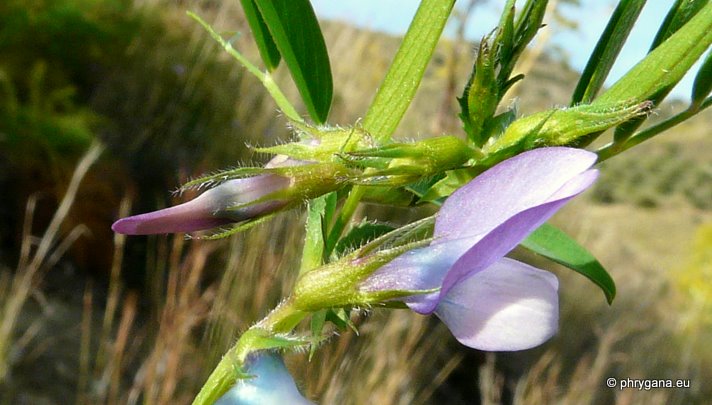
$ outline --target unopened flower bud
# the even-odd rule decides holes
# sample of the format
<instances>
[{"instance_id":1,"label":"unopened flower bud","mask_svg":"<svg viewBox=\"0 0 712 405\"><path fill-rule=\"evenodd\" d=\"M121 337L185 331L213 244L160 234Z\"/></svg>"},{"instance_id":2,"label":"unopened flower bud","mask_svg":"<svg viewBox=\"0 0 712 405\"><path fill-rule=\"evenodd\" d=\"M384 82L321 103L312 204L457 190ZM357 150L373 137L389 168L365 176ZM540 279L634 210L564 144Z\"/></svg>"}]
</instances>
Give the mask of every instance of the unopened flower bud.
<instances>
[{"instance_id":1,"label":"unopened flower bud","mask_svg":"<svg viewBox=\"0 0 712 405\"><path fill-rule=\"evenodd\" d=\"M341 186L346 179L348 169L339 164L323 163L310 163L277 156L265 166L264 173L252 177L229 180L205 192L196 198L180 205L144 214L123 218L114 223L112 228L115 232L132 235L189 232L208 229L236 222L244 221L263 216L282 209L290 208L307 200L334 190Z\"/></svg>"},{"instance_id":2,"label":"unopened flower bud","mask_svg":"<svg viewBox=\"0 0 712 405\"><path fill-rule=\"evenodd\" d=\"M120 219L113 224L112 228L115 232L132 235L190 232L212 228L234 222L238 222L277 210L285 205L286 201L267 201L237 209L229 208L241 204L247 204L288 186L290 182L288 178L272 174L266 174L248 178L230 180L205 192L196 198L183 204L152 212Z\"/></svg>"}]
</instances>

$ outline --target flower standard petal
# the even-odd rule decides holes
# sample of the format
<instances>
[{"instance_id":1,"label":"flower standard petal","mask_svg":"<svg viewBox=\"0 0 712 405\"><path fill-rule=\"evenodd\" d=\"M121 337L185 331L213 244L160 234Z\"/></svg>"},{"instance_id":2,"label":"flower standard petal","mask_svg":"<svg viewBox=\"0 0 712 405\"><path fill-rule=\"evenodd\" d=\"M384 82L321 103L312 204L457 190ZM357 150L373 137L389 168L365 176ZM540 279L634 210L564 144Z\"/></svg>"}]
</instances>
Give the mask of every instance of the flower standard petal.
<instances>
[{"instance_id":1,"label":"flower standard petal","mask_svg":"<svg viewBox=\"0 0 712 405\"><path fill-rule=\"evenodd\" d=\"M446 200L438 215L434 233L435 237L442 239L459 238L475 234L485 234L501 224L512 216L520 212L548 201L554 193L571 180L590 168L596 162L596 154L584 150L562 147L551 147L528 151L497 164L459 189Z\"/></svg>"},{"instance_id":2,"label":"flower standard petal","mask_svg":"<svg viewBox=\"0 0 712 405\"><path fill-rule=\"evenodd\" d=\"M558 281L553 274L511 259L503 258L494 264L462 281L452 288L441 300L434 313L446 324L458 341L467 346L481 350L496 351L507 351L522 350L538 346L554 335L558 327Z\"/></svg>"},{"instance_id":3,"label":"flower standard petal","mask_svg":"<svg viewBox=\"0 0 712 405\"><path fill-rule=\"evenodd\" d=\"M292 377L287 370L281 357L272 353L260 353L247 360L246 371L253 378L240 379L233 388L221 397L215 404L220 405L308 405L313 404L301 395Z\"/></svg>"}]
</instances>

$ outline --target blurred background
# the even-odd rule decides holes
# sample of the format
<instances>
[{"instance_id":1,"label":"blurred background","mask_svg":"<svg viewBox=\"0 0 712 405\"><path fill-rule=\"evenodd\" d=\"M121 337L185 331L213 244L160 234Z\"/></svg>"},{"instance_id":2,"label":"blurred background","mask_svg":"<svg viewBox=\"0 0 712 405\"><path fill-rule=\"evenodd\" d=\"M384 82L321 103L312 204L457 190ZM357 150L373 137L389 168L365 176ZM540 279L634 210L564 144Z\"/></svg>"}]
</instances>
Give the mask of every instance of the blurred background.
<instances>
[{"instance_id":1,"label":"blurred background","mask_svg":"<svg viewBox=\"0 0 712 405\"><path fill-rule=\"evenodd\" d=\"M294 210L265 225L221 241L186 240L180 235L124 238L111 232L110 224L119 217L161 208L179 201L170 193L189 177L235 165L264 163L269 157L253 154L246 145L270 145L290 137L286 123L261 85L218 48L184 12L191 9L205 18L255 62L260 59L237 1L191 0L6 0L0 3L0 382L0 404L189 404L218 360L243 331L266 314L293 285L303 229L303 212ZM361 333L347 332L329 341L309 363L304 354L287 355L287 362L307 396L323 404L497 404L501 403L624 404L700 404L712 397L712 199L712 113L708 111L659 137L603 164L602 177L595 187L553 219L598 257L614 276L619 290L615 304L608 306L599 290L581 277L518 250L513 253L560 275L562 310L560 334L540 348L516 353L484 353L460 346L437 320L406 311L364 312L353 318ZM361 19L346 1L341 10L326 1L316 1L334 73L335 99L329 122L348 126L362 117L398 45L416 3L380 23L386 10L370 9L372 19ZM397 133L403 140L460 131L456 102L471 67L476 40L494 28L499 2L460 1L419 92ZM602 15L598 30L580 16L593 15L591 2L551 1L556 5L538 39L517 68L528 77L508 94L522 115L568 103L579 72L608 16ZM690 389L617 390L605 387L605 378L691 379ZM360 215L379 220L400 222L419 213L365 205ZM686 107L674 99L658 107L651 121L661 120ZM299 98L282 66L275 77L292 101ZM641 33L640 59L652 40L659 20ZM681 98L689 94L683 89L673 94Z\"/></svg>"}]
</instances>

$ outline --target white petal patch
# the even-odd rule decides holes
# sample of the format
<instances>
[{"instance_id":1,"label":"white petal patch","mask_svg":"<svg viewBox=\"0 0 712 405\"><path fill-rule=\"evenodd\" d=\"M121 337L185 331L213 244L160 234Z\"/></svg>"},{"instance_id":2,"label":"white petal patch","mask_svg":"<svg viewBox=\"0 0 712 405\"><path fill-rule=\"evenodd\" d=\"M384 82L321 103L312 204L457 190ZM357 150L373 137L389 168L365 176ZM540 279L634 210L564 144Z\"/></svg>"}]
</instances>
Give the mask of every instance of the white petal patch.
<instances>
[{"instance_id":1,"label":"white petal patch","mask_svg":"<svg viewBox=\"0 0 712 405\"><path fill-rule=\"evenodd\" d=\"M473 275L454 286L439 304L435 312L449 328L458 341L467 346L485 351L512 351L528 349L542 344L555 334L558 328L558 281L553 274L511 259L503 258L488 268Z\"/></svg>"}]
</instances>

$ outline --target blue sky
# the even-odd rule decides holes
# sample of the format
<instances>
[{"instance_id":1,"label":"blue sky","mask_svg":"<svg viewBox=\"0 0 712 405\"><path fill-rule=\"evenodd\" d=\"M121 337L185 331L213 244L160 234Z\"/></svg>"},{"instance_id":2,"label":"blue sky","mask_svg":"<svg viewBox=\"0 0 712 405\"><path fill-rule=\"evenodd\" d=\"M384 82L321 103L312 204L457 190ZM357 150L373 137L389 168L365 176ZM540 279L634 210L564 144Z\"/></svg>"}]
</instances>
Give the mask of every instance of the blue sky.
<instances>
[{"instance_id":1,"label":"blue sky","mask_svg":"<svg viewBox=\"0 0 712 405\"><path fill-rule=\"evenodd\" d=\"M404 34L419 3L417 0L311 0L317 14L321 18L342 20L364 27L393 34ZM575 69L582 70L588 57L614 8L616 2L610 1L582 0L580 7L562 6L561 11L569 18L578 22L579 26L576 31L564 31L552 25L552 44L561 48L568 56L568 60ZM658 0L648 2L612 70L607 83L611 84L644 57L657 30L664 17L671 2ZM494 28L499 17L503 1L490 1L475 9L466 30L466 36L470 39L479 39ZM689 75L673 91L673 97L688 98L692 84L693 76ZM459 6L465 5L465 1L459 1Z\"/></svg>"}]
</instances>

